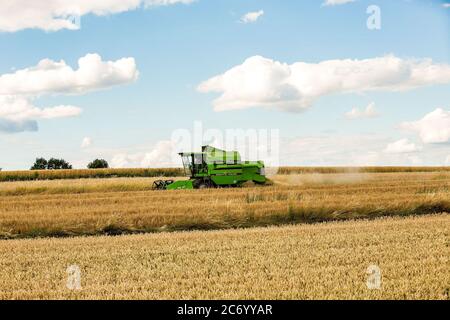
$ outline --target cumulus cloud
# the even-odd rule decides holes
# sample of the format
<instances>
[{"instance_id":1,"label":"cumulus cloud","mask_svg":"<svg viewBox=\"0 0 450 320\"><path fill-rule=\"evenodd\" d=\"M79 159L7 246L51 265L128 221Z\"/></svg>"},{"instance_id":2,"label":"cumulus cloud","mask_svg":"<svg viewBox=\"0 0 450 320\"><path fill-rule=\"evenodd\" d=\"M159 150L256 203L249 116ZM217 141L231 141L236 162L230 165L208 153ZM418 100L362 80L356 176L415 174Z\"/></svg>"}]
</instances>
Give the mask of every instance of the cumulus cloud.
<instances>
[{"instance_id":1,"label":"cumulus cloud","mask_svg":"<svg viewBox=\"0 0 450 320\"><path fill-rule=\"evenodd\" d=\"M280 157L274 163L286 165L361 165L370 160L363 157L372 149L381 150L387 141L385 138L373 135L344 136L330 135L319 136L284 138L280 139L280 154L274 154L273 157ZM146 151L141 152L129 151L115 153L112 158L111 165L116 168L155 167L179 167L183 164L177 152L182 150L187 151L196 150L196 148L191 146L186 146L179 149L180 146L176 143L169 140L164 140L157 143ZM232 148L223 145L223 141L219 140L214 140L208 144L228 150L239 150L244 158L245 150L248 149L248 145L239 143ZM371 160L376 161L382 161L381 156L377 153ZM266 161L269 159L262 159Z\"/></svg>"},{"instance_id":2,"label":"cumulus cloud","mask_svg":"<svg viewBox=\"0 0 450 320\"><path fill-rule=\"evenodd\" d=\"M160 167L169 166L173 166L174 164L173 160L174 154L174 144L170 141L161 141L156 144L154 149L149 152L145 154L142 160L142 166L147 167L155 167L162 166Z\"/></svg>"},{"instance_id":3,"label":"cumulus cloud","mask_svg":"<svg viewBox=\"0 0 450 320\"><path fill-rule=\"evenodd\" d=\"M360 135L356 136L348 135L329 134L325 135L310 136L282 139L280 143L280 164L283 165L329 166L340 165L374 165L379 161L380 155L375 151L381 149L386 142L386 138L376 135Z\"/></svg>"},{"instance_id":4,"label":"cumulus cloud","mask_svg":"<svg viewBox=\"0 0 450 320\"><path fill-rule=\"evenodd\" d=\"M76 93L78 94L87 92L133 81L139 76L134 58L123 58L116 61L103 61L100 55L95 54L88 54L78 60L78 69L74 70L62 60L58 62L48 59L43 59L35 66L15 71L14 73L0 75L0 95L39 95L53 93Z\"/></svg>"},{"instance_id":5,"label":"cumulus cloud","mask_svg":"<svg viewBox=\"0 0 450 320\"><path fill-rule=\"evenodd\" d=\"M344 93L360 93L372 91L397 91L408 90L423 86L450 83L450 65L433 63L432 59L403 59L390 55L371 59L357 60L348 59L342 60L329 60L318 63L312 63L298 62L291 65L259 56L250 57L242 64L234 67L224 73L205 81L198 86L199 91L205 93L214 92L221 93L220 97L214 101L214 110L219 111L242 109L253 107L262 107L287 111L300 111L311 106L316 99L326 95Z\"/></svg>"},{"instance_id":6,"label":"cumulus cloud","mask_svg":"<svg viewBox=\"0 0 450 320\"><path fill-rule=\"evenodd\" d=\"M350 135L336 134L328 135L322 135L305 137L287 138L281 139L280 144L280 164L284 166L379 166L394 165L392 166L415 165L422 163L429 165L442 165L442 161L445 157L441 148L434 148L430 146L422 150L417 147L417 152L391 153L385 152L386 145L390 143L390 138L379 134L368 134Z\"/></svg>"},{"instance_id":7,"label":"cumulus cloud","mask_svg":"<svg viewBox=\"0 0 450 320\"><path fill-rule=\"evenodd\" d=\"M405 122L400 125L401 128L407 130L414 132L418 134L423 143L431 144L432 143L446 143L450 141L450 111L447 111L441 108L439 108L428 114L421 119L417 121L411 122Z\"/></svg>"},{"instance_id":8,"label":"cumulus cloud","mask_svg":"<svg viewBox=\"0 0 450 320\"><path fill-rule=\"evenodd\" d=\"M240 22L247 24L248 23L253 23L257 21L260 17L264 15L264 11L262 10L261 10L254 12L250 12L241 17Z\"/></svg>"},{"instance_id":9,"label":"cumulus cloud","mask_svg":"<svg viewBox=\"0 0 450 320\"><path fill-rule=\"evenodd\" d=\"M99 16L109 15L136 9L140 7L146 7L170 5L179 3L188 4L196 0L88 0L70 0L72 1L62 0L30 1L26 0L2 0L0 6L0 31L13 32L28 28L41 29L48 31L55 31L63 29L76 30L80 27L73 18L82 16L88 14L93 14Z\"/></svg>"},{"instance_id":10,"label":"cumulus cloud","mask_svg":"<svg viewBox=\"0 0 450 320\"><path fill-rule=\"evenodd\" d=\"M395 154L396 153L410 153L418 151L421 149L407 139L402 139L395 142L388 144L384 152L389 153Z\"/></svg>"},{"instance_id":11,"label":"cumulus cloud","mask_svg":"<svg viewBox=\"0 0 450 320\"><path fill-rule=\"evenodd\" d=\"M19 96L7 95L0 95L0 131L13 133L27 131L38 131L38 126L36 120L41 119L52 119L78 116L82 111L80 108L68 105L62 105L51 107L39 108L32 104L32 102L27 98Z\"/></svg>"},{"instance_id":12,"label":"cumulus cloud","mask_svg":"<svg viewBox=\"0 0 450 320\"><path fill-rule=\"evenodd\" d=\"M168 140L164 140L158 142L153 149L147 152L129 153L119 153L113 156L111 163L112 167L117 168L125 168L130 167L134 168L143 167L169 167L180 166L180 160L177 154L176 154L174 145L172 141Z\"/></svg>"},{"instance_id":13,"label":"cumulus cloud","mask_svg":"<svg viewBox=\"0 0 450 320\"><path fill-rule=\"evenodd\" d=\"M140 163L142 160L143 155L141 153L135 154L120 153L115 155L114 155L111 161L111 167L114 168L141 167Z\"/></svg>"},{"instance_id":14,"label":"cumulus cloud","mask_svg":"<svg viewBox=\"0 0 450 320\"><path fill-rule=\"evenodd\" d=\"M327 0L321 5L326 6L333 6L345 4L352 2L354 2L357 0Z\"/></svg>"},{"instance_id":15,"label":"cumulus cloud","mask_svg":"<svg viewBox=\"0 0 450 320\"><path fill-rule=\"evenodd\" d=\"M51 119L78 116L81 112L81 108L70 105L62 105L40 108L34 105L34 100L42 95L61 94L82 94L92 91L106 88L134 81L139 76L134 58L123 58L116 61L103 61L99 54L88 54L78 60L78 69L75 70L63 61L56 62L49 59L43 59L35 66L18 70L13 73L0 75L0 118L3 122L2 131L12 132L31 131L36 131L38 127L36 121L40 119Z\"/></svg>"},{"instance_id":16,"label":"cumulus cloud","mask_svg":"<svg viewBox=\"0 0 450 320\"><path fill-rule=\"evenodd\" d=\"M396 166L424 164L429 165L441 165L448 154L448 150L431 145L425 145L421 147L416 147L417 151L413 152L393 153L385 152L386 145L392 142L390 137L379 134L367 134L349 135L335 133L318 135L297 137L281 137L276 152L270 154L270 158L247 156L245 155L248 145L238 143L233 147L222 146L221 139L210 141L210 145L228 150L239 150L243 159L258 159L266 161L266 165L299 166L376 166L391 165ZM126 150L105 150L104 157L111 159L110 163L112 167L119 168L154 167L182 167L182 162L177 152L199 150L199 148L188 144L181 146L179 141L163 140L149 147L142 146Z\"/></svg>"},{"instance_id":17,"label":"cumulus cloud","mask_svg":"<svg viewBox=\"0 0 450 320\"><path fill-rule=\"evenodd\" d=\"M271 162L282 166L395 166L418 165L442 165L442 161L449 155L447 148L441 148L435 145L417 145L413 148L409 145L409 152L386 152L386 146L392 142L392 138L381 133L363 134L342 134L336 132L317 135L294 137L280 137L278 151L270 155L275 161ZM245 149L245 145L239 145L236 149L242 153ZM246 159L260 159L266 161L271 159L263 158L257 157L258 158L251 157ZM407 141L406 146L412 142ZM229 150L226 146L224 150ZM217 145L220 149L220 144ZM216 146L214 142L212 145Z\"/></svg>"},{"instance_id":18,"label":"cumulus cloud","mask_svg":"<svg viewBox=\"0 0 450 320\"><path fill-rule=\"evenodd\" d=\"M92 138L88 137L84 137L81 144L81 148L87 148L91 146L92 144Z\"/></svg>"},{"instance_id":19,"label":"cumulus cloud","mask_svg":"<svg viewBox=\"0 0 450 320\"><path fill-rule=\"evenodd\" d=\"M345 115L346 118L351 120L356 119L361 119L374 118L379 116L379 113L376 111L374 102L371 102L366 108L362 110L359 108L353 108L349 113L348 111Z\"/></svg>"}]
</instances>

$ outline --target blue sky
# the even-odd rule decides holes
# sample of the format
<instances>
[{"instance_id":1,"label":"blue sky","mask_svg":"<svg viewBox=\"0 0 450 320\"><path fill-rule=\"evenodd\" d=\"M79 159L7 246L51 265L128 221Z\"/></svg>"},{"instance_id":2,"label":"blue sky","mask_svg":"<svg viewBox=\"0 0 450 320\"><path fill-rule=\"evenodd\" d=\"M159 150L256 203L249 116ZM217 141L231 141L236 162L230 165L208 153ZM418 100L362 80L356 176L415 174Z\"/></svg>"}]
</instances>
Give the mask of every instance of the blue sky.
<instances>
[{"instance_id":1,"label":"blue sky","mask_svg":"<svg viewBox=\"0 0 450 320\"><path fill-rule=\"evenodd\" d=\"M222 93L197 91L199 84L244 63L249 57L260 56L289 65L299 62L315 64L328 60L373 59L391 54L402 60L431 58L434 64L450 65L450 8L443 7L446 1L361 0L333 6L323 6L321 1L217 0L199 0L192 3L140 8L100 16L90 13L81 16L81 28L77 30L62 29L47 31L45 26L0 32L0 75L13 74L17 71L36 66L41 59L62 60L75 70L79 58L91 52L100 55L103 61L115 61L127 57L134 58L139 76L134 80L77 94L56 92L27 96L37 108L69 104L83 110L80 114L52 119L29 119L38 123L38 131L10 132L4 128L0 133L0 166L3 170L28 169L36 157L62 157L78 167L99 156L111 162L120 154L128 160L117 162L117 166L160 166L158 160L143 162L141 158L151 152L151 160L170 149L158 149L159 142L169 140L173 131L180 128L192 129L195 120L202 121L205 127L225 130L229 128L280 129L281 165L443 165L450 161L450 136L446 139L450 98L450 82L438 81L403 91L382 90L323 94L306 107L291 113L280 109L255 106L219 112L214 110L214 102ZM443 110L434 117L439 126L439 140L423 138L430 125L420 120L439 108ZM365 24L369 16L366 12L368 5L377 5L381 11L381 30L369 30ZM362 112L373 101L377 116L361 115L352 121L345 115L357 107ZM264 14L251 24L239 21L246 13L263 10ZM415 123L414 129L402 130L401 123ZM82 149L81 143L87 136L92 143ZM400 141L396 147L387 153L387 146ZM45 5L35 10L46 10Z\"/></svg>"}]
</instances>

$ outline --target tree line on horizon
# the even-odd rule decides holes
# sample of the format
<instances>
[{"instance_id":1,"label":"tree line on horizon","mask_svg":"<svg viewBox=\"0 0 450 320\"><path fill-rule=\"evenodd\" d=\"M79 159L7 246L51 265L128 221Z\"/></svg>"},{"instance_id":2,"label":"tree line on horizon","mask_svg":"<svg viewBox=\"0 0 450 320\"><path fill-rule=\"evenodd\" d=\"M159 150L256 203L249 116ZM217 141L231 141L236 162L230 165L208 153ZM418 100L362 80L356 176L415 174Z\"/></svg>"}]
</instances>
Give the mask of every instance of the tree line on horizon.
<instances>
[{"instance_id":1,"label":"tree line on horizon","mask_svg":"<svg viewBox=\"0 0 450 320\"><path fill-rule=\"evenodd\" d=\"M72 165L64 159L51 158L48 160L42 157L36 159L33 165L29 170L61 170L63 169L68 170L73 169ZM107 161L103 159L95 159L87 165L87 169L106 169L110 167Z\"/></svg>"}]
</instances>

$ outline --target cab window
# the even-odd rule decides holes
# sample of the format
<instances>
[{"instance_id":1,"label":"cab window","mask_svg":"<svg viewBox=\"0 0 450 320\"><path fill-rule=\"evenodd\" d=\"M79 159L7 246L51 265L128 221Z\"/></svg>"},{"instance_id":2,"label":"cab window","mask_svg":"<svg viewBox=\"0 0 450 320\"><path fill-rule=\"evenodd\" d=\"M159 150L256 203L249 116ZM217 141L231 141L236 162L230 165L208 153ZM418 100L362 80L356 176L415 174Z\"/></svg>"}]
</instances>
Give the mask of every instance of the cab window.
<instances>
[{"instance_id":1,"label":"cab window","mask_svg":"<svg viewBox=\"0 0 450 320\"><path fill-rule=\"evenodd\" d=\"M203 164L203 155L201 154L198 154L194 155L194 163L195 165L199 165Z\"/></svg>"}]
</instances>

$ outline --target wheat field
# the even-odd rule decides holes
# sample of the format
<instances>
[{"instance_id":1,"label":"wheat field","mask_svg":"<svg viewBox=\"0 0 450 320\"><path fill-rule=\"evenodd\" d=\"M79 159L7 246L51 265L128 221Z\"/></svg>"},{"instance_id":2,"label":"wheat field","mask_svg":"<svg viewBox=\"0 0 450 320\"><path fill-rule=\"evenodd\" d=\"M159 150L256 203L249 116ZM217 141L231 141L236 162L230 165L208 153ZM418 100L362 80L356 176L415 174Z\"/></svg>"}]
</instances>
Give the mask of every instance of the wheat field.
<instances>
[{"instance_id":1,"label":"wheat field","mask_svg":"<svg viewBox=\"0 0 450 320\"><path fill-rule=\"evenodd\" d=\"M448 214L405 218L383 218L371 221L353 221L239 230L182 232L110 237L83 237L59 239L0 240L0 299L256 299L449 299L450 283L449 257L450 219ZM371 276L367 273L370 266L379 268L377 288L366 284ZM79 287L70 286L70 269L75 265L79 271Z\"/></svg>"},{"instance_id":2,"label":"wheat field","mask_svg":"<svg viewBox=\"0 0 450 320\"><path fill-rule=\"evenodd\" d=\"M110 168L108 169L81 169L59 170L33 170L11 171L0 171L0 182L7 181L22 181L45 180L77 179L98 178L137 177L179 177L184 176L184 170L181 168ZM267 171L273 171L278 174L322 174L357 173L384 173L407 172L450 172L450 166L417 167L374 166L376 167L291 167L267 168Z\"/></svg>"},{"instance_id":3,"label":"wheat field","mask_svg":"<svg viewBox=\"0 0 450 320\"><path fill-rule=\"evenodd\" d=\"M248 186L242 188L181 191L151 191L153 178L128 178L6 182L0 184L0 239L41 237L160 232L169 231L222 229L304 223L398 215L403 216L450 212L450 172L430 172L426 173L366 173L279 175L272 177L274 185L262 187Z\"/></svg>"},{"instance_id":4,"label":"wheat field","mask_svg":"<svg viewBox=\"0 0 450 320\"><path fill-rule=\"evenodd\" d=\"M5 181L22 181L45 180L77 179L92 178L105 178L128 177L156 177L161 176L165 177L170 176L180 176L184 174L184 171L180 168L125 168L121 169L115 168L117 169L77 169L55 170L33 170L11 171L0 171L0 182Z\"/></svg>"},{"instance_id":5,"label":"wheat field","mask_svg":"<svg viewBox=\"0 0 450 320\"><path fill-rule=\"evenodd\" d=\"M361 172L350 170L346 172L316 172L273 175L269 186L247 185L241 188L200 190L156 191L150 189L155 177L99 178L1 182L0 188L0 299L449 299L450 283L449 252L450 238L450 171L382 172ZM379 288L368 288L369 270L380 270ZM68 287L74 268L79 271L79 287Z\"/></svg>"}]
</instances>

